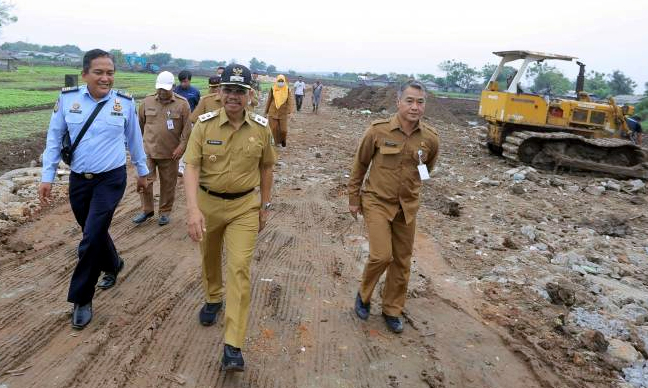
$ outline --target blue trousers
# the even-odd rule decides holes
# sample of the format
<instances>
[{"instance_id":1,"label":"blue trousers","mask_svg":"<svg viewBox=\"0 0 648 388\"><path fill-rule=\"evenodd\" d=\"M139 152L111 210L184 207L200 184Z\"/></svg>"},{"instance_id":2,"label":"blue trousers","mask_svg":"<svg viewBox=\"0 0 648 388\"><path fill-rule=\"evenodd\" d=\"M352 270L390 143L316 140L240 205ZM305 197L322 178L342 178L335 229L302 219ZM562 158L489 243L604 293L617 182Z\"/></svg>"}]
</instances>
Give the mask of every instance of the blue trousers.
<instances>
[{"instance_id":1,"label":"blue trousers","mask_svg":"<svg viewBox=\"0 0 648 388\"><path fill-rule=\"evenodd\" d=\"M69 193L70 204L75 217L83 232L83 236L78 248L78 261L71 279L68 295L68 302L84 305L93 300L96 284L102 271L109 272L116 272L120 260L112 240L108 232L116 208L124 194L127 181L126 166L102 173L94 174L92 178L88 178L83 175L72 172L70 176Z\"/></svg>"}]
</instances>

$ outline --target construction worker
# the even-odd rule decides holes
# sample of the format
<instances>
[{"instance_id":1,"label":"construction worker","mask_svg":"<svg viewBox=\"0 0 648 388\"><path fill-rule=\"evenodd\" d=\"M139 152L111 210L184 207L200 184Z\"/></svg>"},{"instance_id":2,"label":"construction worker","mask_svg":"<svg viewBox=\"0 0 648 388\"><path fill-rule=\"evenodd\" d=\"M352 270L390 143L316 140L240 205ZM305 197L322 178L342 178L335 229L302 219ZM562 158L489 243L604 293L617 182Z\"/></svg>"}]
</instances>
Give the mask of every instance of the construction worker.
<instances>
[{"instance_id":1,"label":"construction worker","mask_svg":"<svg viewBox=\"0 0 648 388\"><path fill-rule=\"evenodd\" d=\"M148 176L148 186L141 194L142 212L131 220L138 225L154 215L153 188L153 183L156 179L156 169L160 182L160 192L158 225L162 226L170 223L170 214L173 207L179 167L179 161L184 152L191 129L190 115L191 113L188 101L178 94L173 92L174 80L173 74L167 71L163 71L157 77L155 87L157 91L145 97L139 107L138 115L140 127L142 131L147 158L147 165L150 172Z\"/></svg>"},{"instance_id":2,"label":"construction worker","mask_svg":"<svg viewBox=\"0 0 648 388\"><path fill-rule=\"evenodd\" d=\"M387 271L382 296L382 314L389 330L398 333L404 331L400 316L404 307L409 277L421 181L429 179L429 171L434 167L438 154L439 143L437 131L421 121L425 109L426 97L425 87L417 81L409 81L402 86L398 94L397 113L389 119L375 121L363 135L357 150L348 186L349 194L349 210L355 219L360 212L364 216L369 238L369 257L365 265L359 292L356 297L355 311L360 319L365 320L369 317L372 293L382 274ZM371 163L371 168L363 189L363 181Z\"/></svg>"},{"instance_id":3,"label":"construction worker","mask_svg":"<svg viewBox=\"0 0 648 388\"><path fill-rule=\"evenodd\" d=\"M626 122L628 126L632 133L633 140L637 145L642 146L642 134L643 130L641 124L641 117L637 115L633 115L632 117L626 117Z\"/></svg>"},{"instance_id":4,"label":"construction worker","mask_svg":"<svg viewBox=\"0 0 648 388\"><path fill-rule=\"evenodd\" d=\"M225 296L225 312L224 355L221 363L224 370L242 371L245 367L241 349L244 344L250 301L250 265L258 233L264 227L268 217L276 155L271 143L271 134L267 127L267 119L248 110L248 104L251 97L251 72L242 65L230 64L223 73L221 84L222 108L215 112L209 112L200 116L192 131L185 156L187 164L184 177L187 202L187 216L188 234L195 241L200 243L203 273L203 283L206 301L199 313L199 322L204 325L212 325L216 320ZM224 289L221 263L223 242L225 245L227 260L226 267L227 281ZM260 196L254 189L260 185Z\"/></svg>"},{"instance_id":5,"label":"construction worker","mask_svg":"<svg viewBox=\"0 0 648 388\"><path fill-rule=\"evenodd\" d=\"M266 103L265 113L268 117L275 144L281 144L282 147L286 147L286 142L288 130L288 121L294 110L294 99L290 90L285 75L278 75L273 86L269 91Z\"/></svg>"},{"instance_id":6,"label":"construction worker","mask_svg":"<svg viewBox=\"0 0 648 388\"><path fill-rule=\"evenodd\" d=\"M220 88L221 76L213 76L209 78L209 83L210 93L202 97L190 117L191 122L195 124L199 116L206 113L219 110L222 106Z\"/></svg>"},{"instance_id":7,"label":"construction worker","mask_svg":"<svg viewBox=\"0 0 648 388\"><path fill-rule=\"evenodd\" d=\"M127 181L125 141L129 149L132 164L136 167L138 191L142 191L147 184L146 176L149 172L146 163L146 156L138 123L135 102L131 96L112 89L115 67L111 54L103 50L93 49L84 54L82 76L87 85L78 87L64 88L55 105L48 129L46 146L43 156L42 180L38 190L40 202L45 206L51 203L51 189L61 157L61 140L67 131L72 142L78 142L78 146L74 149L70 166L69 189L70 204L75 217L83 232L77 251L78 259L71 278L67 300L74 304L71 327L82 330L93 317L92 303L96 284L101 290L115 286L118 274L124 266L124 261L118 254L109 233L109 228L115 211L125 191ZM97 281L102 271L106 274L98 285ZM84 126L88 131L81 135Z\"/></svg>"}]
</instances>

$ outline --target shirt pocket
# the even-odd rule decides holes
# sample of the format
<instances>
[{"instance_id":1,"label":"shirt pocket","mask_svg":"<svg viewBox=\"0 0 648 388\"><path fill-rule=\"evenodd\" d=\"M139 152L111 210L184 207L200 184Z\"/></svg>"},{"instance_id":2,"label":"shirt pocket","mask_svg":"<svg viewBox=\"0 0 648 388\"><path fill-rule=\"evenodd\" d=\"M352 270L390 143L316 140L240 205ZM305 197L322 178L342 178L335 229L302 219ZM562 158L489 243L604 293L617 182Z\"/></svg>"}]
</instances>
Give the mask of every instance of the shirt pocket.
<instances>
[{"instance_id":1,"label":"shirt pocket","mask_svg":"<svg viewBox=\"0 0 648 388\"><path fill-rule=\"evenodd\" d=\"M376 160L376 166L380 168L384 168L391 169L399 167L401 157L400 156L403 147L402 143L391 142L386 140L379 146L379 151Z\"/></svg>"},{"instance_id":2,"label":"shirt pocket","mask_svg":"<svg viewBox=\"0 0 648 388\"><path fill-rule=\"evenodd\" d=\"M247 172L258 169L259 164L262 156L263 146L260 142L249 142L248 144L240 148L237 153L238 159L236 164L236 168L238 171Z\"/></svg>"},{"instance_id":3,"label":"shirt pocket","mask_svg":"<svg viewBox=\"0 0 648 388\"><path fill-rule=\"evenodd\" d=\"M122 116L111 116L113 115L106 117L106 123L110 126L115 126L115 128L111 127L111 129L122 128L124 127L125 118Z\"/></svg>"},{"instance_id":4,"label":"shirt pocket","mask_svg":"<svg viewBox=\"0 0 648 388\"><path fill-rule=\"evenodd\" d=\"M223 145L205 144L202 150L202 165L206 173L221 173L227 171L227 163L225 153L225 149Z\"/></svg>"},{"instance_id":5,"label":"shirt pocket","mask_svg":"<svg viewBox=\"0 0 648 388\"><path fill-rule=\"evenodd\" d=\"M154 123L158 114L158 110L156 108L152 107L146 107L145 110L144 114L146 119L146 123Z\"/></svg>"},{"instance_id":6,"label":"shirt pocket","mask_svg":"<svg viewBox=\"0 0 648 388\"><path fill-rule=\"evenodd\" d=\"M80 128L81 127L83 122L84 122L83 117L81 114L68 114L66 115L65 116L65 121L69 130L72 129Z\"/></svg>"}]
</instances>

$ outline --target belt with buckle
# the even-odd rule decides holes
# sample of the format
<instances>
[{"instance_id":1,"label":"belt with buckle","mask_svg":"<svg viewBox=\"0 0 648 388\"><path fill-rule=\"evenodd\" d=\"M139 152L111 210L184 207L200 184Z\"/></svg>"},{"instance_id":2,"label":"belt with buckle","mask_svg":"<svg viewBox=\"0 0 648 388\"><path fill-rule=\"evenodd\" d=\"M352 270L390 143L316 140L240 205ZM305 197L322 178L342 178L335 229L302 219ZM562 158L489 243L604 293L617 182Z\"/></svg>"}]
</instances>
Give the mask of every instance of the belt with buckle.
<instances>
[{"instance_id":1,"label":"belt with buckle","mask_svg":"<svg viewBox=\"0 0 648 388\"><path fill-rule=\"evenodd\" d=\"M76 176L87 180L91 180L98 176L98 174L94 173L81 173L73 172L72 170L71 174Z\"/></svg>"},{"instance_id":2,"label":"belt with buckle","mask_svg":"<svg viewBox=\"0 0 648 388\"><path fill-rule=\"evenodd\" d=\"M244 196L248 194L254 190L254 188L248 190L243 192L237 193L221 193L209 190L209 189L201 185L200 184L200 188L204 191L209 194L223 199L230 200L239 198Z\"/></svg>"}]
</instances>

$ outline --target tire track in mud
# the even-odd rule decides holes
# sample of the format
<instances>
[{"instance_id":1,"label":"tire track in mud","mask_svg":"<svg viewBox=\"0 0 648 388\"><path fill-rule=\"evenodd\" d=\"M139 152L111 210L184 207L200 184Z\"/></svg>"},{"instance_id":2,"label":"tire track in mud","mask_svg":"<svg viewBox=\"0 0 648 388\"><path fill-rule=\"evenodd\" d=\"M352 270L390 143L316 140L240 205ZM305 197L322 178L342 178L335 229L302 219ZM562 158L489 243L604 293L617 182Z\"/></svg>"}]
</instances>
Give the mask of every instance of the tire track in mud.
<instances>
[{"instance_id":1,"label":"tire track in mud","mask_svg":"<svg viewBox=\"0 0 648 388\"><path fill-rule=\"evenodd\" d=\"M69 210L56 217L67 232L52 235L42 249L26 254L20 263L2 263L0 287L35 283L38 287L25 290L15 299L0 299L0 346L10 352L0 352L0 371L31 365L24 375L0 377L10 387L201 387L427 387L474 386L505 387L511 376L524 377L527 388L539 387L534 376L517 356L506 356L513 368L505 370L482 362L483 347L493 347L493 352L512 352L482 322L428 291L407 300L408 316L412 321L401 336L386 331L380 312L380 301L376 294L368 322L358 320L352 308L366 254L361 241L347 238L366 234L362 222L350 220L342 185L356 142L369 119L346 116L344 125L353 124L353 129L336 130L335 124L341 112L324 105L319 115L300 114L292 124L288 147L279 149L282 163L276 167L275 207L267 226L260 235L252 265L251 305L245 350L247 369L243 374L224 374L219 370L222 355L223 313L212 327L202 327L196 318L203 301L199 249L186 235L183 187L179 187L171 224L160 228L154 218L137 227L129 221L139 210L139 197L134 191L132 174L127 192L114 217L111 233L127 264L114 289L96 294L94 321L81 333L69 329L69 315L62 311L80 233ZM420 269L436 292L445 275L422 265ZM46 226L56 215L45 214L36 224ZM38 312L54 307L57 313L44 317ZM446 382L428 379L440 370ZM314 149L328 157L314 158ZM64 246L47 245L63 239ZM479 332L481 337L468 337L469 332ZM466 348L469 339L474 348Z\"/></svg>"}]
</instances>

